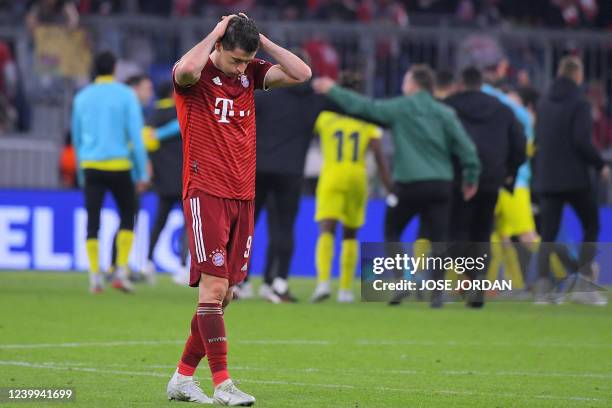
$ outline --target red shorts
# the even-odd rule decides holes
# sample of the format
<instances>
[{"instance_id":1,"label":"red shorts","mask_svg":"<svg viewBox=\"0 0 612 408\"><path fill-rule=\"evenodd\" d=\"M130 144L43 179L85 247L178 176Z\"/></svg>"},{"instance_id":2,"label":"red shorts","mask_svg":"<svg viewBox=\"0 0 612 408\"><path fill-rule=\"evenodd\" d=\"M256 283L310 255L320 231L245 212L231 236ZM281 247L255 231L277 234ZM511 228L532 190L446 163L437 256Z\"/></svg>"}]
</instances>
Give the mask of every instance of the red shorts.
<instances>
[{"instance_id":1,"label":"red shorts","mask_svg":"<svg viewBox=\"0 0 612 408\"><path fill-rule=\"evenodd\" d=\"M188 237L191 258L190 277L190 286L197 287L202 273L227 279L230 286L235 285L243 281L247 273L251 253L254 225L254 199L250 201L221 198L196 190L188 191L187 197L183 202L186 229Z\"/></svg>"}]
</instances>

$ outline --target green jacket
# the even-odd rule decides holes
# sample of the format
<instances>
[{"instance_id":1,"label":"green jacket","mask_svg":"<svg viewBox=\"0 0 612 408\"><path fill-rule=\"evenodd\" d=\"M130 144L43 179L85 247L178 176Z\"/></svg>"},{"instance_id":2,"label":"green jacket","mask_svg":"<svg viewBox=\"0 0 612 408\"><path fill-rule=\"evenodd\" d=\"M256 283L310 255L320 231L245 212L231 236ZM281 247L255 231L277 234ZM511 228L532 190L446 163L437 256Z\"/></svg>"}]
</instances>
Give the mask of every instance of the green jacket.
<instances>
[{"instance_id":1,"label":"green jacket","mask_svg":"<svg viewBox=\"0 0 612 408\"><path fill-rule=\"evenodd\" d=\"M451 156L455 156L459 159L462 169L464 182L471 184L478 182L481 167L476 148L459 121L454 111L447 106L434 100L428 92L422 91L410 96L402 96L385 100L373 100L335 85L328 94L329 98L339 105L345 112L390 128L392 131L395 149L393 161L393 181L405 183L432 180L453 181L454 174Z\"/></svg>"}]
</instances>

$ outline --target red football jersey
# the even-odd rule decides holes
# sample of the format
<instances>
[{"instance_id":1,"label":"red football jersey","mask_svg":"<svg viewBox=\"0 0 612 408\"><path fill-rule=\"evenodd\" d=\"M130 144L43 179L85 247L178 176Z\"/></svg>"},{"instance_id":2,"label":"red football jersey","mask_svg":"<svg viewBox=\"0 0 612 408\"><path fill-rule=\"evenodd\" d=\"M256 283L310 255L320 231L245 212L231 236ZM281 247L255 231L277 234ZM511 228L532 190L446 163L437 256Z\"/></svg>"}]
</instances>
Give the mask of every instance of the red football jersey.
<instances>
[{"instance_id":1,"label":"red football jersey","mask_svg":"<svg viewBox=\"0 0 612 408\"><path fill-rule=\"evenodd\" d=\"M209 58L197 83L187 87L181 87L174 81L177 114L183 140L183 198L187 197L187 192L192 189L197 189L218 197L231 199L250 200L255 198L256 139L254 89L263 89L265 75L273 64L256 58L248 64L244 75L237 77L228 76L218 69Z\"/></svg>"}]
</instances>

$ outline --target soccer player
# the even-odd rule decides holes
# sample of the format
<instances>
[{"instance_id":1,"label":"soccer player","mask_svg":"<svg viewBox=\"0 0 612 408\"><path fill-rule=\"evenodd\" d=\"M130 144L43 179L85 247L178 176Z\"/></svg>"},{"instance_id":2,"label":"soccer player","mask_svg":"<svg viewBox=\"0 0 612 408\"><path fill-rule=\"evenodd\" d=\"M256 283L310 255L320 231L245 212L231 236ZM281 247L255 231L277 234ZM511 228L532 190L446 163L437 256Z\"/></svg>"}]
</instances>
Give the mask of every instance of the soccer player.
<instances>
[{"instance_id":1,"label":"soccer player","mask_svg":"<svg viewBox=\"0 0 612 408\"><path fill-rule=\"evenodd\" d=\"M316 207L315 220L319 223L320 233L316 247L317 286L311 298L311 302L319 302L330 297L330 278L334 253L334 236L338 222L342 225L343 231L340 259L340 285L337 301L343 303L349 303L354 301L352 285L358 258L358 247L357 232L364 222L368 193L366 165L366 155L368 148L373 152L384 187L390 193L392 188L391 178L385 162L380 141L383 130L372 124L330 111L323 111L318 117L315 123L315 133L319 135L323 161L316 193Z\"/></svg>"},{"instance_id":2,"label":"soccer player","mask_svg":"<svg viewBox=\"0 0 612 408\"><path fill-rule=\"evenodd\" d=\"M251 252L254 225L255 155L256 148L254 90L294 85L308 80L311 75L310 68L299 58L259 33L253 22L243 14L224 17L206 37L183 56L174 67L173 74L178 118L183 139L183 200L191 255L190 286L199 288L198 307L191 321L191 331L177 370L168 383L167 394L169 399L207 403L248 406L255 402L255 398L239 390L231 380L227 367L227 341L223 316L225 307L232 298L232 287L240 283L245 277ZM192 378L197 365L206 354L214 387L213 399L206 396ZM255 58L259 46L276 61L277 65Z\"/></svg>"},{"instance_id":3,"label":"soccer player","mask_svg":"<svg viewBox=\"0 0 612 408\"><path fill-rule=\"evenodd\" d=\"M98 232L100 224L100 213L106 191L111 192L118 206L120 215L120 227L116 241L117 251L117 269L112 287L129 292L133 288L127 277L127 266L129 253L133 242L135 182L137 191L142 192L147 188L148 176L145 168L147 157L142 141L141 135L143 120L141 109L135 94L126 85L116 82L113 76L116 59L111 52L103 52L95 58L95 69L97 76L94 83L87 86L74 97L71 135L77 158L81 182L84 186L85 204L88 216L86 248L90 265L90 292L95 293L101 292L103 288L99 265L99 253ZM133 167L134 173L134 182L130 173Z\"/></svg>"}]
</instances>

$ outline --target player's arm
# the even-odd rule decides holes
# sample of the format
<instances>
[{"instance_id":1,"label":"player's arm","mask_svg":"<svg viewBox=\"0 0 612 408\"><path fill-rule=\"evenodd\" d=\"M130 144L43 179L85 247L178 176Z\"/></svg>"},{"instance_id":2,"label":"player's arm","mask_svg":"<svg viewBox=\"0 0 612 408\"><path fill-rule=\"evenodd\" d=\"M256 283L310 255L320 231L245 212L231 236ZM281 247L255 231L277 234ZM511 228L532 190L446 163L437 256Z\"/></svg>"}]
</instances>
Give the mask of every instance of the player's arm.
<instances>
[{"instance_id":1,"label":"player's arm","mask_svg":"<svg viewBox=\"0 0 612 408\"><path fill-rule=\"evenodd\" d=\"M189 86L198 82L202 71L208 60L210 54L217 41L220 41L225 32L229 22L235 15L225 16L215 27L202 41L197 44L190 50L178 61L174 70L174 81L180 86Z\"/></svg>"},{"instance_id":2,"label":"player's arm","mask_svg":"<svg viewBox=\"0 0 612 408\"><path fill-rule=\"evenodd\" d=\"M84 178L83 171L80 167L80 161L79 157L80 147L82 139L81 132L82 132L81 128L79 107L79 103L75 100L73 104L73 109L71 121L71 139L74 149L76 157L77 179L77 183L80 187L84 187Z\"/></svg>"},{"instance_id":3,"label":"player's arm","mask_svg":"<svg viewBox=\"0 0 612 408\"><path fill-rule=\"evenodd\" d=\"M391 178L388 166L386 161L384 157L382 146L381 139L371 139L368 148L373 152L375 159L377 165L378 173L385 188L388 194L393 193L393 187Z\"/></svg>"},{"instance_id":4,"label":"player's arm","mask_svg":"<svg viewBox=\"0 0 612 408\"><path fill-rule=\"evenodd\" d=\"M277 64L271 67L265 76L264 89L283 87L294 85L304 82L310 79L312 75L310 67L296 55L275 43L262 34L260 34L260 43L261 49L271 56Z\"/></svg>"},{"instance_id":5,"label":"player's arm","mask_svg":"<svg viewBox=\"0 0 612 408\"><path fill-rule=\"evenodd\" d=\"M142 139L142 131L144 124L142 110L136 96L133 92L130 92L127 103L128 117L127 130L129 139L132 145L133 150L132 155L133 164L136 174L137 189L140 192L144 191L149 180L147 169L147 154Z\"/></svg>"},{"instance_id":6,"label":"player's arm","mask_svg":"<svg viewBox=\"0 0 612 408\"><path fill-rule=\"evenodd\" d=\"M394 99L379 101L374 100L347 89L340 87L332 79L325 77L314 79L312 84L314 89L317 93L326 95L342 109L346 113L352 116L381 125L385 127L389 127L398 113L396 103Z\"/></svg>"}]
</instances>

